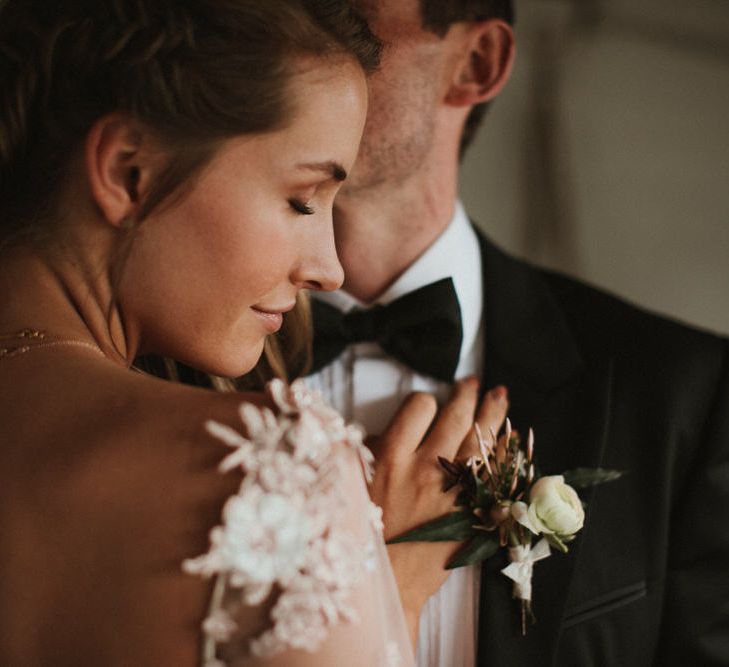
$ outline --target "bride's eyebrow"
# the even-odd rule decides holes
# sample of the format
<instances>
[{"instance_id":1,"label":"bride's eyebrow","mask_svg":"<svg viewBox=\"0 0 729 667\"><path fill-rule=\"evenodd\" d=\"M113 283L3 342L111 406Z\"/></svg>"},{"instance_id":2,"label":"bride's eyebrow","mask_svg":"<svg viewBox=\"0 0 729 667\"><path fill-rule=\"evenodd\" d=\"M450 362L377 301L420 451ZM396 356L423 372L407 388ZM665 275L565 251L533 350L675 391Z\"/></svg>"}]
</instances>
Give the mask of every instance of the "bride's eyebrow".
<instances>
[{"instance_id":1,"label":"bride's eyebrow","mask_svg":"<svg viewBox=\"0 0 729 667\"><path fill-rule=\"evenodd\" d=\"M322 161L324 162L300 163L296 165L299 168L307 169L325 172L333 179L337 181L344 181L347 177L347 172L340 164L334 161Z\"/></svg>"}]
</instances>

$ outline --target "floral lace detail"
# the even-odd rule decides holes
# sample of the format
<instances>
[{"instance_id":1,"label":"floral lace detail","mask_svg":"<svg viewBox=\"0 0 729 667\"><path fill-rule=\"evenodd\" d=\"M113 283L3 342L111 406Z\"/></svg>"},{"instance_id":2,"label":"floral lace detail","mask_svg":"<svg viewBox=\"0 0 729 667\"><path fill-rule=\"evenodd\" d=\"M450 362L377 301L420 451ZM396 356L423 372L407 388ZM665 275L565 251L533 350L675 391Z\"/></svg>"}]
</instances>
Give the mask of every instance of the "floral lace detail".
<instances>
[{"instance_id":1,"label":"floral lace detail","mask_svg":"<svg viewBox=\"0 0 729 667\"><path fill-rule=\"evenodd\" d=\"M314 651L328 635L328 628L341 620L356 621L356 612L348 604L349 593L360 576L373 568L372 547L358 543L349 532L336 526L346 501L339 474L348 449L357 453L368 481L371 477L373 457L363 443L362 429L345 423L340 415L300 381L289 386L275 379L266 388L279 414L267 407L242 404L239 411L248 436L214 420L206 423L207 431L234 450L219 464L221 473L240 468L245 474L239 490L224 505L222 524L211 531L209 552L183 563L184 571L205 577L218 576L210 611L202 626L206 637L205 658L207 667L222 665L217 658L216 645L233 640L239 631L233 616L242 605L259 605L274 592L278 594L270 616L272 627L248 641L251 654L264 658L292 648ZM371 503L369 524L381 531L381 511Z\"/></svg>"},{"instance_id":2,"label":"floral lace detail","mask_svg":"<svg viewBox=\"0 0 729 667\"><path fill-rule=\"evenodd\" d=\"M404 662L397 643L391 641L386 645L385 661L386 667L403 667Z\"/></svg>"}]
</instances>

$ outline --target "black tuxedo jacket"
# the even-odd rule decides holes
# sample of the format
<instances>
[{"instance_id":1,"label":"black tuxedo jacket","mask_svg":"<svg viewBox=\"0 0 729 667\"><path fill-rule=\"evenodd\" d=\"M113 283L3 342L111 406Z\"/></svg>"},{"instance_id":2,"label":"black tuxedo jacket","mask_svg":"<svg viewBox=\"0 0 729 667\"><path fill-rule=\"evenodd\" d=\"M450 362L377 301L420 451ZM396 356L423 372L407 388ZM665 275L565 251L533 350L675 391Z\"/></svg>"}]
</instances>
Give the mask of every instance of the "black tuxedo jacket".
<instances>
[{"instance_id":1,"label":"black tuxedo jacket","mask_svg":"<svg viewBox=\"0 0 729 667\"><path fill-rule=\"evenodd\" d=\"M507 563L500 553L485 563L482 575L478 667L541 665L580 666L729 665L729 347L726 339L697 331L650 314L578 282L510 258L481 237L484 269L485 327L484 386L504 384L509 388L512 420L522 431L532 425L536 434L535 456L542 474L556 474L578 466L615 468L627 471L624 477L581 494L587 503L585 526L566 554L556 553L535 565L533 581L533 609L538 621L521 637L517 602L511 599L511 581L499 572Z\"/></svg>"}]
</instances>

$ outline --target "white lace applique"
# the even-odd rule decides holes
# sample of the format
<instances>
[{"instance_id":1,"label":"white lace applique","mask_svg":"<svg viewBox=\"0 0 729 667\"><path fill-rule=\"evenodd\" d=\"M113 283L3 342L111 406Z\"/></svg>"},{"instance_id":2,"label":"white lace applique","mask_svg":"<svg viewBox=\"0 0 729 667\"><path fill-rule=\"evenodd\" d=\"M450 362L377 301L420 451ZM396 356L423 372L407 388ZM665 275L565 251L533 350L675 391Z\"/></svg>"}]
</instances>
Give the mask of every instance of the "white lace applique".
<instances>
[{"instance_id":1,"label":"white lace applique","mask_svg":"<svg viewBox=\"0 0 729 667\"><path fill-rule=\"evenodd\" d=\"M369 518L373 529L377 534L382 534L384 530L383 517L383 511L381 507L370 501L369 506Z\"/></svg>"},{"instance_id":2,"label":"white lace applique","mask_svg":"<svg viewBox=\"0 0 729 667\"><path fill-rule=\"evenodd\" d=\"M211 531L209 552L183 563L184 571L205 577L218 576L208 617L202 625L206 638L205 657L207 666L220 665L215 647L236 638L239 629L233 617L241 605L260 605L274 591L278 594L270 614L271 628L249 641L250 652L264 658L294 647L314 651L328 635L328 628L341 620L354 621L357 615L348 603L348 595L358 578L373 567L372 546L358 543L348 531L335 526L346 499L338 481L346 445L358 455L369 480L374 459L363 443L362 429L345 423L340 414L325 404L318 393L307 389L301 381L289 386L275 379L268 386L268 393L279 412L244 403L239 410L248 436L213 420L205 424L209 432L234 450L220 463L221 473L239 468L246 474L239 490L223 507L223 523ZM381 511L371 504L369 520L373 527L381 531Z\"/></svg>"},{"instance_id":3,"label":"white lace applique","mask_svg":"<svg viewBox=\"0 0 729 667\"><path fill-rule=\"evenodd\" d=\"M403 664L403 659L398 646L396 642L392 641L388 643L386 649L386 667L402 667L404 663Z\"/></svg>"}]
</instances>

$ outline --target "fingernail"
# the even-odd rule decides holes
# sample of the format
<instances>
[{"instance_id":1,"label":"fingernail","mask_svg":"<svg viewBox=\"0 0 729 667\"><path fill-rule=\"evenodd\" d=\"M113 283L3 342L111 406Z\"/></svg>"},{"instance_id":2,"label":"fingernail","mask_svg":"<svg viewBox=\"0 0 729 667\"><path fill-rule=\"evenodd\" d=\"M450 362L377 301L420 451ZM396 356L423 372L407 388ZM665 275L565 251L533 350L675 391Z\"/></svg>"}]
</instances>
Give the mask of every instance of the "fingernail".
<instances>
[{"instance_id":1,"label":"fingernail","mask_svg":"<svg viewBox=\"0 0 729 667\"><path fill-rule=\"evenodd\" d=\"M460 381L464 384L468 384L477 387L479 384L479 379L476 375L472 375L464 378Z\"/></svg>"},{"instance_id":2,"label":"fingernail","mask_svg":"<svg viewBox=\"0 0 729 667\"><path fill-rule=\"evenodd\" d=\"M506 387L502 385L500 385L491 390L491 394L496 401L502 401L506 399L508 394L508 391Z\"/></svg>"}]
</instances>

